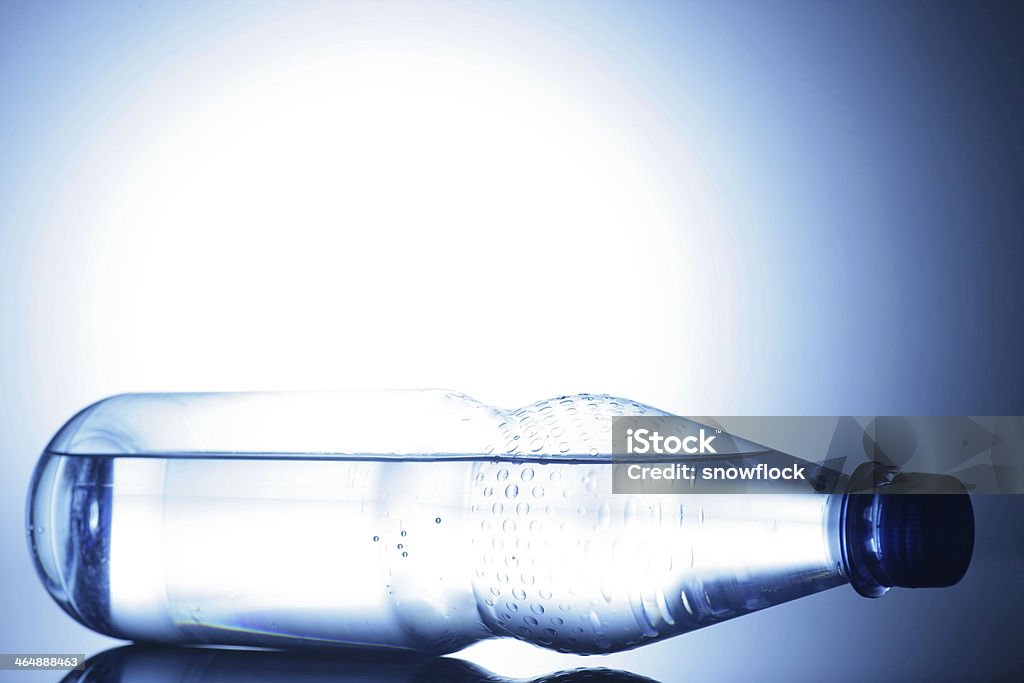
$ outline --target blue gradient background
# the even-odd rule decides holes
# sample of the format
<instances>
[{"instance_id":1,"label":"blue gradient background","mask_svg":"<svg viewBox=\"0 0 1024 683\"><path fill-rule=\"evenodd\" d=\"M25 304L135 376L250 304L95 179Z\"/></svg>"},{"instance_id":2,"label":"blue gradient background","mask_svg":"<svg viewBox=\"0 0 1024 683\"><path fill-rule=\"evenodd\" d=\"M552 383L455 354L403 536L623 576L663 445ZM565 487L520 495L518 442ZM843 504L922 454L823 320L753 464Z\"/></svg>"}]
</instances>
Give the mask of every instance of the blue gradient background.
<instances>
[{"instance_id":1,"label":"blue gradient background","mask_svg":"<svg viewBox=\"0 0 1024 683\"><path fill-rule=\"evenodd\" d=\"M113 644L65 618L37 582L24 547L23 498L35 457L58 426L87 402L121 391L222 390L449 386L506 407L572 391L622 394L682 414L1021 414L1024 410L1022 342L1024 274L1024 17L1011 3L450 4L178 3L0 4L0 591L0 651L93 652ZM505 676L524 676L584 664L625 668L663 680L1020 679L1024 568L1021 497L977 498L979 537L974 565L962 584L946 591L899 591L871 602L843 588L630 653L583 660L511 642L486 642L461 654ZM57 680L18 673L2 680Z\"/></svg>"}]
</instances>

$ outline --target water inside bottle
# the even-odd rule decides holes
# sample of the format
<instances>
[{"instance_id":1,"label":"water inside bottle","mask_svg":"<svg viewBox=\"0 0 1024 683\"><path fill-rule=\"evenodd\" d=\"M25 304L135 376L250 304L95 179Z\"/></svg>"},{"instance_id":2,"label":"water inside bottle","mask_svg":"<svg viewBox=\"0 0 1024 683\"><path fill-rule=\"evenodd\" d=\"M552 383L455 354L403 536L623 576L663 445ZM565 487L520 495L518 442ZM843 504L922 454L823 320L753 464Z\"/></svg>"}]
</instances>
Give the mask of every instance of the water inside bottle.
<instances>
[{"instance_id":1,"label":"water inside bottle","mask_svg":"<svg viewBox=\"0 0 1024 683\"><path fill-rule=\"evenodd\" d=\"M64 562L62 591L82 618L110 633L174 642L212 642L273 647L336 644L397 647L434 652L454 651L477 639L506 634L561 651L606 653L670 636L843 583L836 542L824 521L830 495L611 495L611 460L604 456L383 456L165 454L119 456L47 454L40 476L63 481L70 493L55 492L53 518L69 520L65 530L32 529L33 543L68 543L51 554Z\"/></svg>"}]
</instances>

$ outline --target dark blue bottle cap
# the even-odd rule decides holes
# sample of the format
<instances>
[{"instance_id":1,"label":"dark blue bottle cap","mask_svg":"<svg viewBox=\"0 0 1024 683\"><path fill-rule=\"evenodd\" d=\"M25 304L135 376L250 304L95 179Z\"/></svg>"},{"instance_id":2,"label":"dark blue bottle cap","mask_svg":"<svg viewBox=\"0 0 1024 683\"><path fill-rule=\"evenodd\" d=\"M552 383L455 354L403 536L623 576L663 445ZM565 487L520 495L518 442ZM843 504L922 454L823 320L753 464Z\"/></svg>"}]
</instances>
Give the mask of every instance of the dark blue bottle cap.
<instances>
[{"instance_id":1,"label":"dark blue bottle cap","mask_svg":"<svg viewBox=\"0 0 1024 683\"><path fill-rule=\"evenodd\" d=\"M880 577L884 585L915 588L922 587L942 587L954 585L964 576L971 560L974 542L974 516L969 496L962 494L888 494L879 496L877 539Z\"/></svg>"},{"instance_id":2,"label":"dark blue bottle cap","mask_svg":"<svg viewBox=\"0 0 1024 683\"><path fill-rule=\"evenodd\" d=\"M970 499L960 484L960 493L868 493L848 494L844 502L842 526L844 561L851 583L858 592L869 597L878 597L891 587L942 587L954 585L965 575L971 559L974 543L974 517ZM940 475L915 475L950 479Z\"/></svg>"}]
</instances>

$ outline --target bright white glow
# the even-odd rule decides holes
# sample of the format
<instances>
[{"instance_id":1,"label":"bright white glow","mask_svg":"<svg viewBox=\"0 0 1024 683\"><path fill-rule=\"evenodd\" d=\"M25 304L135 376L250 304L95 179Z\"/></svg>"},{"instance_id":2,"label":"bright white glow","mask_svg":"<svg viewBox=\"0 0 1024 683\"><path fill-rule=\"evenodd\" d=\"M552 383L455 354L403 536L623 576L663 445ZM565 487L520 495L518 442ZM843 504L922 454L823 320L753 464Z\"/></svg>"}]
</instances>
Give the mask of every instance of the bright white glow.
<instances>
[{"instance_id":1,"label":"bright white glow","mask_svg":"<svg viewBox=\"0 0 1024 683\"><path fill-rule=\"evenodd\" d=\"M88 335L76 371L102 379L111 390L291 389L449 386L507 406L584 388L636 396L669 408L694 390L727 397L732 368L722 360L739 338L701 333L712 316L720 330L733 288L731 249L718 230L715 201L696 157L686 158L677 133L631 106L627 85L608 77L595 85L592 64L538 71L496 56L480 59L471 36L454 28L448 44L393 44L370 37L313 49L291 43L269 47L245 32L165 68L99 125L80 157L52 220L77 224L74 234L54 234L41 244L61 276L43 289L80 292L68 305ZM622 97L604 101L598 94L609 87ZM713 371L716 384L698 380Z\"/></svg>"}]
</instances>

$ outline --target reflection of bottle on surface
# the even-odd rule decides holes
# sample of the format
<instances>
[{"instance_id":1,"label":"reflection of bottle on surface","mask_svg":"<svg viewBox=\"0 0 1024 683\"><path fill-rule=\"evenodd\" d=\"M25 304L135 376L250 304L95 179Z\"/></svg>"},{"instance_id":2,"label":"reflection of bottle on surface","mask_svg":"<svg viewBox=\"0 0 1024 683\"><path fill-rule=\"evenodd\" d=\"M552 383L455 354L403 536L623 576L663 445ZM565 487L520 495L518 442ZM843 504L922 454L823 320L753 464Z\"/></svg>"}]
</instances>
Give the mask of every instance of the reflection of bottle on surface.
<instances>
[{"instance_id":1,"label":"reflection of bottle on surface","mask_svg":"<svg viewBox=\"0 0 1024 683\"><path fill-rule=\"evenodd\" d=\"M393 654L386 656L333 656L323 653L296 653L208 648L174 648L133 645L108 650L91 657L80 670L69 673L60 683L327 683L508 683L658 683L651 679L631 673L603 668L582 668L557 672L530 679L511 679L499 676L462 660L447 658L395 658Z\"/></svg>"},{"instance_id":2,"label":"reflection of bottle on surface","mask_svg":"<svg viewBox=\"0 0 1024 683\"><path fill-rule=\"evenodd\" d=\"M880 596L890 586L951 586L965 573L973 545L973 519L968 496L611 494L610 421L616 415L665 415L650 406L604 396L565 396L513 411L497 410L450 391L343 394L230 394L126 395L102 401L78 414L52 440L36 469L29 502L29 541L40 575L57 602L84 625L116 637L174 643L216 643L276 647L346 645L391 647L430 653L451 652L482 638L510 636L565 652L600 653L632 648L849 582L863 595Z\"/></svg>"}]
</instances>

